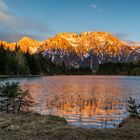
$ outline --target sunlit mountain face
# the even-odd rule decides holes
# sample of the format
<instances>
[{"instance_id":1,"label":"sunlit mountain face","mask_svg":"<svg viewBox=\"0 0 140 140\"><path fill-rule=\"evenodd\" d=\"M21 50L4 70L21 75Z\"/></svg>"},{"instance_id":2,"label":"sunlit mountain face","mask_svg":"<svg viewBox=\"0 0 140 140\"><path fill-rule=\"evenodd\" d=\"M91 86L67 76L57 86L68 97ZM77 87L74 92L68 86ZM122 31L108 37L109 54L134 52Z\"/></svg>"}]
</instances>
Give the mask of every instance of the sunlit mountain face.
<instances>
[{"instance_id":1,"label":"sunlit mountain face","mask_svg":"<svg viewBox=\"0 0 140 140\"><path fill-rule=\"evenodd\" d=\"M5 48L6 49L10 49L8 50L14 51L17 49L15 48L20 48L20 50L26 53L27 51L31 54L37 53L36 52L38 49L43 43L44 42L40 42L32 39L28 37L23 37L19 42L9 43L5 41L0 41L1 46Z\"/></svg>"},{"instance_id":2,"label":"sunlit mountain face","mask_svg":"<svg viewBox=\"0 0 140 140\"><path fill-rule=\"evenodd\" d=\"M16 47L21 49L23 52L27 52L27 50L30 54L39 53L52 60L52 62L60 64L64 64L67 66L71 66L79 68L80 67L89 67L92 69L98 67L98 65L103 63L110 62L124 62L139 61L140 59L140 47L137 45L133 45L129 43L120 40L116 37L106 32L83 32L80 34L72 33L68 33L64 32L55 36L54 38L50 38L44 41L40 42L27 37L22 38L19 42L15 43L8 43L4 41L0 42L3 47L10 50L14 51Z\"/></svg>"}]
</instances>

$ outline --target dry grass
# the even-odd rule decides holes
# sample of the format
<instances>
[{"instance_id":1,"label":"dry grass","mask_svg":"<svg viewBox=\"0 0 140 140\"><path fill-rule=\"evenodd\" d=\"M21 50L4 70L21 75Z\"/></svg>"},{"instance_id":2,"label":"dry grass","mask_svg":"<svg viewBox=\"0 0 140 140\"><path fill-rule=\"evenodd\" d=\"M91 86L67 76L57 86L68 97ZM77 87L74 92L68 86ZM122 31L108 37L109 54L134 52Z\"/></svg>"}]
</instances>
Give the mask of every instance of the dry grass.
<instances>
[{"instance_id":1,"label":"dry grass","mask_svg":"<svg viewBox=\"0 0 140 140\"><path fill-rule=\"evenodd\" d=\"M66 123L65 119L57 117L51 116L40 116L39 114L27 113L25 114L16 115L6 114L0 114L0 140L140 140L140 120L135 118L136 119L129 118L124 121L121 125L121 128L113 129L90 129L78 128L71 126Z\"/></svg>"}]
</instances>

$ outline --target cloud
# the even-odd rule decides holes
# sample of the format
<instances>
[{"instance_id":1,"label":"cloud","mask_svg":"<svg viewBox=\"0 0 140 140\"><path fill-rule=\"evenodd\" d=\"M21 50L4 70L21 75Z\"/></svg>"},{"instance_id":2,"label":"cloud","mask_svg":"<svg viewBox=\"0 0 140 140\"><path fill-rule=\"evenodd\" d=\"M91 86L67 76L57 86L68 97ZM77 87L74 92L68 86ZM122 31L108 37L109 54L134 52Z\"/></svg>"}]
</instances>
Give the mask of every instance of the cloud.
<instances>
[{"instance_id":1,"label":"cloud","mask_svg":"<svg viewBox=\"0 0 140 140\"><path fill-rule=\"evenodd\" d=\"M9 13L9 9L5 2L3 1L5 0L0 0L0 25L3 27L8 27L13 26L13 24L17 22L17 18Z\"/></svg>"},{"instance_id":2,"label":"cloud","mask_svg":"<svg viewBox=\"0 0 140 140\"><path fill-rule=\"evenodd\" d=\"M89 6L99 12L102 12L102 8L101 10L97 5L98 4L93 3Z\"/></svg>"},{"instance_id":3,"label":"cloud","mask_svg":"<svg viewBox=\"0 0 140 140\"><path fill-rule=\"evenodd\" d=\"M138 42L132 41L131 36L130 34L124 33L114 33L112 34L121 40L128 45L132 46L136 46L134 45L139 46L140 46L140 42Z\"/></svg>"},{"instance_id":4,"label":"cloud","mask_svg":"<svg viewBox=\"0 0 140 140\"><path fill-rule=\"evenodd\" d=\"M114 33L112 34L122 40L129 40L130 38L130 34L124 33Z\"/></svg>"},{"instance_id":5,"label":"cloud","mask_svg":"<svg viewBox=\"0 0 140 140\"><path fill-rule=\"evenodd\" d=\"M37 34L33 33L35 34L29 33L20 33L15 31L13 32L2 30L0 30L0 40L2 40L10 42L16 41L17 42L18 41L25 36L27 36L34 39L39 40L44 40L46 39L51 35L45 34L40 35L42 34Z\"/></svg>"},{"instance_id":6,"label":"cloud","mask_svg":"<svg viewBox=\"0 0 140 140\"><path fill-rule=\"evenodd\" d=\"M4 0L0 0L0 29L1 33L0 34L0 40L13 41L17 41L19 38L20 37L24 35L33 36L35 36L35 39L38 36L40 40L42 38L43 39L47 38L46 33L52 33L52 31L50 31L46 25L42 23L32 19L29 19L21 17L16 16L9 12L9 8L7 4L6 4ZM39 34L40 34L40 36L36 35Z\"/></svg>"},{"instance_id":7,"label":"cloud","mask_svg":"<svg viewBox=\"0 0 140 140\"><path fill-rule=\"evenodd\" d=\"M97 8L97 5L95 4L91 4L91 7L95 9Z\"/></svg>"},{"instance_id":8,"label":"cloud","mask_svg":"<svg viewBox=\"0 0 140 140\"><path fill-rule=\"evenodd\" d=\"M3 0L0 0L0 10L4 10L2 11L8 10L8 7Z\"/></svg>"},{"instance_id":9,"label":"cloud","mask_svg":"<svg viewBox=\"0 0 140 140\"><path fill-rule=\"evenodd\" d=\"M140 46L140 42L136 42L128 40L129 41L125 41L128 45L133 46Z\"/></svg>"}]
</instances>

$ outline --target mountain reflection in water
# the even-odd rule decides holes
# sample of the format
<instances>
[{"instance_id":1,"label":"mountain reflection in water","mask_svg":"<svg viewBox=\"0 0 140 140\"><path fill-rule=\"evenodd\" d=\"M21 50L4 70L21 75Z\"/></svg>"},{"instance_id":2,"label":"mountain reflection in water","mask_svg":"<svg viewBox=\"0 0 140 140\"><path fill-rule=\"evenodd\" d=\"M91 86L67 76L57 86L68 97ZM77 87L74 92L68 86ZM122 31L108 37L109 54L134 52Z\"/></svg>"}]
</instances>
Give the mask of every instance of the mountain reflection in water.
<instances>
[{"instance_id":1,"label":"mountain reflection in water","mask_svg":"<svg viewBox=\"0 0 140 140\"><path fill-rule=\"evenodd\" d=\"M80 126L85 125L89 126L96 125L92 127L98 126L101 127L108 127L105 125L110 125L110 127L114 127L119 123L123 116L123 114L125 110L124 109L126 106L125 102L122 102L121 100L113 98L103 98L101 97L100 99L95 96L96 97L89 97L89 98L81 96L65 96L61 95L63 96L55 96L51 99L44 98L44 100L42 103L43 108L40 108L39 112L43 114L49 114L61 116L67 118L68 122L69 122L75 125Z\"/></svg>"},{"instance_id":2,"label":"mountain reflection in water","mask_svg":"<svg viewBox=\"0 0 140 140\"><path fill-rule=\"evenodd\" d=\"M139 84L140 86L140 77L125 77L103 76L54 76L50 77L32 78L25 78L9 79L15 81L19 81L24 89L29 89L36 104L32 110L45 115L49 114L53 115L57 115L65 118L71 124L77 126L83 127L106 128L116 127L122 120L124 118L128 115L126 109L127 111L127 102L130 96L140 98L140 94L139 93L140 89Z\"/></svg>"}]
</instances>

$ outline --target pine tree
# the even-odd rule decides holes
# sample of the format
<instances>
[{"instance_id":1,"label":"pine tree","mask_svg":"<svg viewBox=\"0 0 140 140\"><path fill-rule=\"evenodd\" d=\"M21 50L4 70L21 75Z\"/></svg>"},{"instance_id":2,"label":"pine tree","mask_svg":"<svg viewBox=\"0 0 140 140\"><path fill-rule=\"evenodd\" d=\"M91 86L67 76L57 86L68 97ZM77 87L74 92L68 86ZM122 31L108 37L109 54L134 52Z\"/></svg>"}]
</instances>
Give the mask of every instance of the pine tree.
<instances>
[{"instance_id":1,"label":"pine tree","mask_svg":"<svg viewBox=\"0 0 140 140\"><path fill-rule=\"evenodd\" d=\"M12 82L6 82L6 83L0 86L0 111L4 111L8 113L18 113L22 110L24 111L26 110L33 105L33 101L31 100L29 91L28 90L24 91L21 88L19 84L20 83Z\"/></svg>"},{"instance_id":2,"label":"pine tree","mask_svg":"<svg viewBox=\"0 0 140 140\"><path fill-rule=\"evenodd\" d=\"M2 45L1 43L0 50L0 65L1 67L0 74L5 74L6 62L6 51L2 46Z\"/></svg>"},{"instance_id":3,"label":"pine tree","mask_svg":"<svg viewBox=\"0 0 140 140\"><path fill-rule=\"evenodd\" d=\"M6 63L5 74L10 75L16 75L17 73L17 66L15 56L15 52L12 52L7 50L6 55Z\"/></svg>"},{"instance_id":4,"label":"pine tree","mask_svg":"<svg viewBox=\"0 0 140 140\"><path fill-rule=\"evenodd\" d=\"M25 75L30 74L30 70L28 65L27 64L24 53L20 50L17 50L15 58L17 67L17 75Z\"/></svg>"},{"instance_id":5,"label":"pine tree","mask_svg":"<svg viewBox=\"0 0 140 140\"><path fill-rule=\"evenodd\" d=\"M133 117L139 117L140 113L140 104L137 104L135 98L134 100L131 96L128 102L128 111L130 116Z\"/></svg>"}]
</instances>

